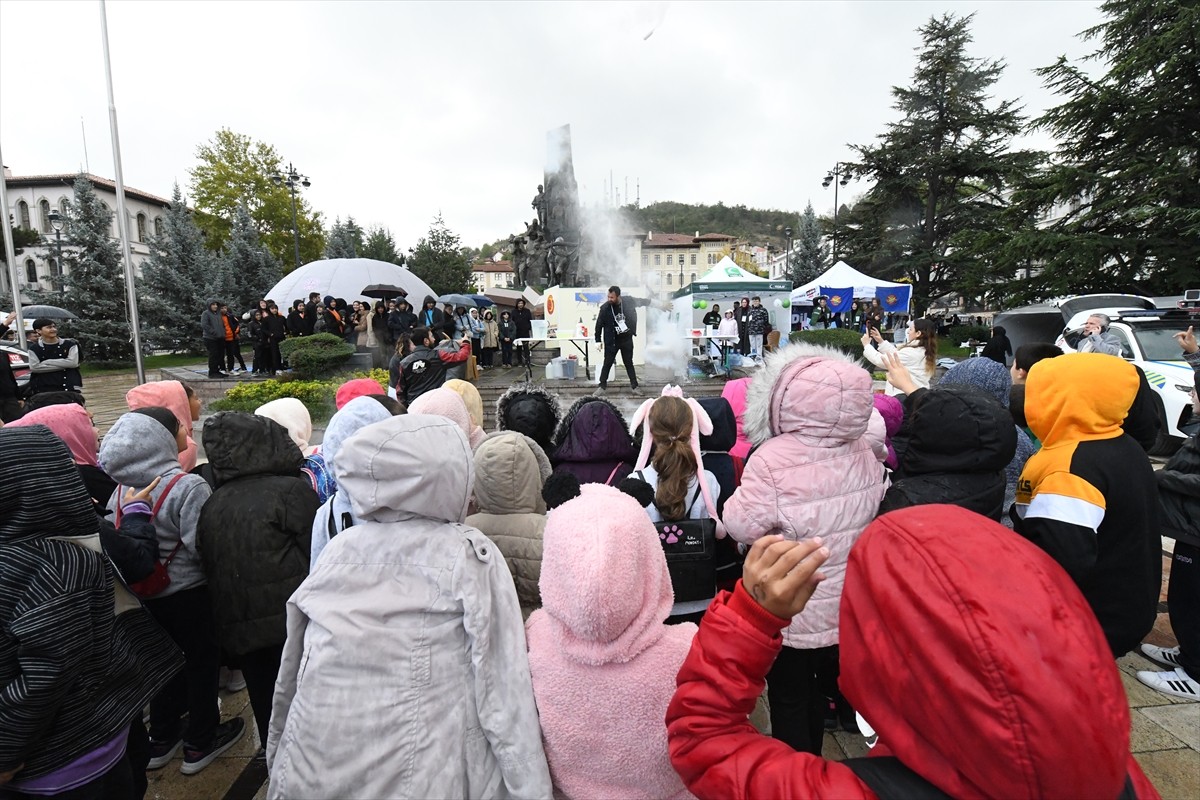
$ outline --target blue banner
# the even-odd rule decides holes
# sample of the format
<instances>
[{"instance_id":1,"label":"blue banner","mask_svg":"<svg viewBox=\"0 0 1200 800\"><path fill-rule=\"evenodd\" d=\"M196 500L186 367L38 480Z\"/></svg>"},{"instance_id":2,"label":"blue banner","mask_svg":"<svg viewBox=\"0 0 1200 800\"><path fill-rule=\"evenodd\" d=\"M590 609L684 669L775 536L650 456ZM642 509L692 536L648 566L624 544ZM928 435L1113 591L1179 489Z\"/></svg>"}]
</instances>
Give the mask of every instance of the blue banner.
<instances>
[{"instance_id":1,"label":"blue banner","mask_svg":"<svg viewBox=\"0 0 1200 800\"><path fill-rule=\"evenodd\" d=\"M896 312L908 312L911 294L911 286L901 286L897 287L876 287L876 297L879 301L884 311L891 313Z\"/></svg>"},{"instance_id":2,"label":"blue banner","mask_svg":"<svg viewBox=\"0 0 1200 800\"><path fill-rule=\"evenodd\" d=\"M826 297L829 310L833 313L844 313L850 311L853 300L853 287L841 288L832 288L820 287L819 294Z\"/></svg>"}]
</instances>

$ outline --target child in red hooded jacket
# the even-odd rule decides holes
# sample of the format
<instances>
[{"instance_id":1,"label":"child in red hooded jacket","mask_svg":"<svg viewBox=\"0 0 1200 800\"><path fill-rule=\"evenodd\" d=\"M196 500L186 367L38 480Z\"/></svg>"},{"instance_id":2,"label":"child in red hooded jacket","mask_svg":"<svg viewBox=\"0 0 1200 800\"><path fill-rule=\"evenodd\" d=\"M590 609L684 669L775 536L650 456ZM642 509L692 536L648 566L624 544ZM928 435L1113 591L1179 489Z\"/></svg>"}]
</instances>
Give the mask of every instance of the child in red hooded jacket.
<instances>
[{"instance_id":1,"label":"child in red hooded jacket","mask_svg":"<svg viewBox=\"0 0 1200 800\"><path fill-rule=\"evenodd\" d=\"M1123 686L1104 636L1088 604L1065 571L1037 547L986 518L955 506L928 504L883 515L865 530L850 555L841 606L841 690L877 735L870 757L838 763L795 751L782 742L759 734L747 719L782 642L780 631L802 610L823 577L818 571L830 552L817 538L794 542L773 535L758 540L747 557L743 578L733 593L723 593L712 603L677 679L677 689L666 714L672 763L697 798L753 798L932 796L1007 798L1044 797L1155 798L1159 796L1130 753L1130 718Z\"/></svg>"}]
</instances>

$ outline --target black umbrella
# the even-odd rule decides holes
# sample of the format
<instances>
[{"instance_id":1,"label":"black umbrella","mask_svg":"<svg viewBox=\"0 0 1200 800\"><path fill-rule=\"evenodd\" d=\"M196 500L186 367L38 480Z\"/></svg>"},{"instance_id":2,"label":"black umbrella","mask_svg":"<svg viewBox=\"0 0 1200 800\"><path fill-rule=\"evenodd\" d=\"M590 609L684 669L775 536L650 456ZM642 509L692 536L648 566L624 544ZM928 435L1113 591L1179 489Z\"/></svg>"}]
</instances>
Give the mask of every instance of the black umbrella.
<instances>
[{"instance_id":1,"label":"black umbrella","mask_svg":"<svg viewBox=\"0 0 1200 800\"><path fill-rule=\"evenodd\" d=\"M372 284L362 289L361 294L368 297L385 300L395 297L407 297L408 292L402 288L394 285L378 284Z\"/></svg>"},{"instance_id":2,"label":"black umbrella","mask_svg":"<svg viewBox=\"0 0 1200 800\"><path fill-rule=\"evenodd\" d=\"M22 307L22 314L25 319L30 320L40 318L44 318L58 320L64 320L77 319L78 315L73 312L59 307L48 305L29 305Z\"/></svg>"}]
</instances>

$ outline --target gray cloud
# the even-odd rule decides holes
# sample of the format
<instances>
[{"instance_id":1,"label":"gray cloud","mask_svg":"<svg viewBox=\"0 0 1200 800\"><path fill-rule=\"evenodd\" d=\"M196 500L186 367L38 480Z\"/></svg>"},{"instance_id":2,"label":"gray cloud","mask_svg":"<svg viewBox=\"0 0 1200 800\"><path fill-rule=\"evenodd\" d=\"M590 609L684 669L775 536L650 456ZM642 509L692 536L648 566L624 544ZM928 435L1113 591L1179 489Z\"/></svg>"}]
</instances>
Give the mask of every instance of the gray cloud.
<instances>
[{"instance_id":1,"label":"gray cloud","mask_svg":"<svg viewBox=\"0 0 1200 800\"><path fill-rule=\"evenodd\" d=\"M113 1L107 6L127 184L167 196L174 180L185 185L196 147L222 125L272 143L314 181L308 197L321 212L390 226L402 246L412 246L438 210L466 242L479 244L511 232L533 215L529 207L545 156L545 131L565 123L572 124L576 173L584 201L599 201L610 168L620 189L640 176L643 202L665 199L785 208L832 207L832 194L819 186L827 167L851 154L845 144L869 141L892 119L890 88L911 76L917 26L938 12L976 13L974 54L1009 62L996 96L1022 99L1031 114L1054 102L1031 71L1064 53L1075 59L1093 48L1075 35L1101 20L1095 1L961 2L639 3L137 2ZM8 165L17 174L73 171L83 160L79 120L85 118L91 171L113 175L96 3L7 0L0 4L0 26L7 32L0 56L0 136ZM1048 147L1043 136L1027 144Z\"/></svg>"}]
</instances>

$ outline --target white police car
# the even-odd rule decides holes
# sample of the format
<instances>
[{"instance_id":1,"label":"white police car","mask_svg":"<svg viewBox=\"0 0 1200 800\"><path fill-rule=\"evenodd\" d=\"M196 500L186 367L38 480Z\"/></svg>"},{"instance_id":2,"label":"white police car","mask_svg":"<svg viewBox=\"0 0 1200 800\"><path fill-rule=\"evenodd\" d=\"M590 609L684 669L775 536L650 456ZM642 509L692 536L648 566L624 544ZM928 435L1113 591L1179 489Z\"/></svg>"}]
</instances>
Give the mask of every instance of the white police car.
<instances>
[{"instance_id":1,"label":"white police car","mask_svg":"<svg viewBox=\"0 0 1200 800\"><path fill-rule=\"evenodd\" d=\"M1088 317L1099 312L1111 317L1108 332L1117 338L1121 346L1120 356L1141 368L1157 397L1161 428L1158 439L1149 452L1155 456L1173 453L1187 436L1183 429L1192 420L1190 394L1195 384L1194 370L1182 359L1182 352L1174 335L1192 326L1200 327L1200 290L1190 290L1177 309L1102 307L1087 308L1071 315L1063 332L1064 350L1077 346Z\"/></svg>"}]
</instances>

